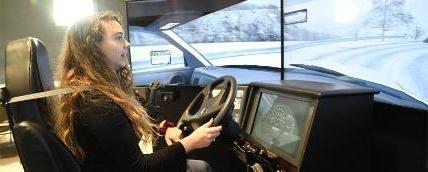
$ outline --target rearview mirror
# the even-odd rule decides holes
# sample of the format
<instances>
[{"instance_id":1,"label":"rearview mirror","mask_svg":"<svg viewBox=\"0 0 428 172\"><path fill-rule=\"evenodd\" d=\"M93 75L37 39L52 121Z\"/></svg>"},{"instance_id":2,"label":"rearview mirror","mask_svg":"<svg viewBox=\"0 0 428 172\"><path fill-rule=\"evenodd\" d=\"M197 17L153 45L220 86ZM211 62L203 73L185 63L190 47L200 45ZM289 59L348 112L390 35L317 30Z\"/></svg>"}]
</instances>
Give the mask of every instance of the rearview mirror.
<instances>
[{"instance_id":1,"label":"rearview mirror","mask_svg":"<svg viewBox=\"0 0 428 172\"><path fill-rule=\"evenodd\" d=\"M294 24L307 22L307 9L303 9L301 10L300 10L284 13L284 19L285 25L289 25Z\"/></svg>"}]
</instances>

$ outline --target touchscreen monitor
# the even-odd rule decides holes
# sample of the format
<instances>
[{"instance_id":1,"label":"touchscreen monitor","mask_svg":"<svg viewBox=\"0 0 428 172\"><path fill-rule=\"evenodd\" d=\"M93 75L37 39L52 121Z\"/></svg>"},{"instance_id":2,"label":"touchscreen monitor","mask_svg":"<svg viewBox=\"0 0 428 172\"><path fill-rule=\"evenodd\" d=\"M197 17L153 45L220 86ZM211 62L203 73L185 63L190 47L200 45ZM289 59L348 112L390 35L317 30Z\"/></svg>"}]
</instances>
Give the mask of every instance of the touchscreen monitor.
<instances>
[{"instance_id":1,"label":"touchscreen monitor","mask_svg":"<svg viewBox=\"0 0 428 172\"><path fill-rule=\"evenodd\" d=\"M308 101L301 100L292 96L283 95L281 94L277 95L269 92L260 92L258 102L256 102L257 107L253 115L252 127L250 133L250 135L268 149L277 154L281 157L292 162L298 162L300 158L305 142L309 120L308 115L312 112L311 108L311 103Z\"/></svg>"}]
</instances>

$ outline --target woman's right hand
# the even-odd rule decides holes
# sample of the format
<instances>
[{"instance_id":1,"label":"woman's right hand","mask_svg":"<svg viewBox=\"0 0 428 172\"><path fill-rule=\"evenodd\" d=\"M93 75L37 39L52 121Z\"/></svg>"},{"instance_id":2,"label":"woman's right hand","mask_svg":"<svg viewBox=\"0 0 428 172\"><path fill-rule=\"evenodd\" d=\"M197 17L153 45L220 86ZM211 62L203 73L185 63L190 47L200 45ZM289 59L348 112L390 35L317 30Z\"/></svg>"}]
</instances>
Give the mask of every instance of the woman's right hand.
<instances>
[{"instance_id":1,"label":"woman's right hand","mask_svg":"<svg viewBox=\"0 0 428 172\"><path fill-rule=\"evenodd\" d=\"M222 126L213 127L209 127L213 124L213 119L212 119L206 123L198 128L188 136L180 140L186 151L187 152L188 152L195 149L203 148L208 146L214 141L216 137L220 135L220 131L222 130Z\"/></svg>"}]
</instances>

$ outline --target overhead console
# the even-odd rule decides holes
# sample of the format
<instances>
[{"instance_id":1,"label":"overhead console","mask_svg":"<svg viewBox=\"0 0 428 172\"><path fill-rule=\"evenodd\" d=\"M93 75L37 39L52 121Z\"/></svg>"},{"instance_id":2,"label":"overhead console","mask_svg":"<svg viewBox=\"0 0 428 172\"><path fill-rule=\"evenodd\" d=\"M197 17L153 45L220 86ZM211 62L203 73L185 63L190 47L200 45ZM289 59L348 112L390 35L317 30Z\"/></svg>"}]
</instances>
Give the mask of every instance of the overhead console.
<instances>
[{"instance_id":1,"label":"overhead console","mask_svg":"<svg viewBox=\"0 0 428 172\"><path fill-rule=\"evenodd\" d=\"M348 85L292 80L276 81L251 83L248 89L248 98L243 113L244 117L241 124L243 132L238 140L234 142L235 146L235 152L242 161L255 171L300 171L304 172L327 171L369 171L370 123L372 111L373 95L377 91L367 88Z\"/></svg>"}]
</instances>

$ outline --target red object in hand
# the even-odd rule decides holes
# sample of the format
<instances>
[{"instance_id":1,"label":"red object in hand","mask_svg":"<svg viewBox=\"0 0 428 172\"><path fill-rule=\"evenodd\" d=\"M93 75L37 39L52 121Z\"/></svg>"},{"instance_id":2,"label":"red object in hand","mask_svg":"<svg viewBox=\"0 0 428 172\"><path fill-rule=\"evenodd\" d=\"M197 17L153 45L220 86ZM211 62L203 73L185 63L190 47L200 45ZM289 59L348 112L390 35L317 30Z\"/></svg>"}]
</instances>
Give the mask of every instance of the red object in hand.
<instances>
[{"instance_id":1,"label":"red object in hand","mask_svg":"<svg viewBox=\"0 0 428 172\"><path fill-rule=\"evenodd\" d=\"M159 132L161 135L165 135L167 129L171 127L174 127L175 126L173 122L167 121L165 120L160 123L162 124L163 122L163 124L161 127L160 125Z\"/></svg>"}]
</instances>

